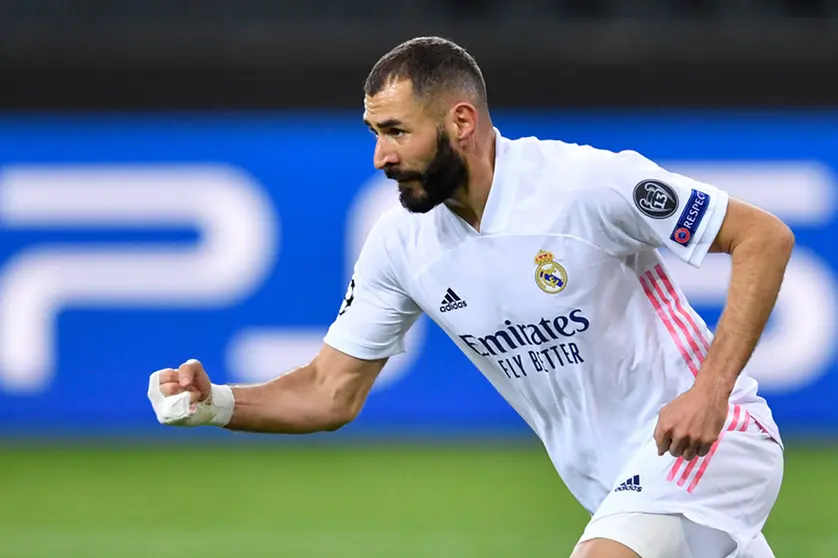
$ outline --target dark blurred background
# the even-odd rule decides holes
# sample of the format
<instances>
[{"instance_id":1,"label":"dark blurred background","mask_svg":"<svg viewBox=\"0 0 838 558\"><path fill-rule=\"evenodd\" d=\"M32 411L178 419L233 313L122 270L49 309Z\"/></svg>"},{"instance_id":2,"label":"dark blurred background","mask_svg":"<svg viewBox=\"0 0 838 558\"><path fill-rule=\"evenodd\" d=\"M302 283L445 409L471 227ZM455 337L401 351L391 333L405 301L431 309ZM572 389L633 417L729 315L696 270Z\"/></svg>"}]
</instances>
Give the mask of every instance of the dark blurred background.
<instances>
[{"instance_id":1,"label":"dark blurred background","mask_svg":"<svg viewBox=\"0 0 838 558\"><path fill-rule=\"evenodd\" d=\"M568 556L588 517L566 490L537 439L432 321L422 317L408 335L408 352L388 362L357 422L336 433L298 438L240 435L213 429L175 429L158 426L145 395L150 372L199 357L216 383L263 381L312 358L341 303L351 270L367 232L383 210L397 203L394 186L371 168L373 140L361 123L363 79L378 57L414 35L442 35L469 49L485 72L495 125L508 137L531 135L617 150L633 148L671 170L711 183L780 216L796 233L797 244L775 312L748 368L771 406L787 445L785 485L765 532L778 557L838 557L834 520L838 488L829 480L838 468L838 79L838 0L37 0L0 0L0 554L3 558L210 557L486 558ZM727 257L712 254L699 271L666 257L672 273L711 328L723 309L730 268Z\"/></svg>"},{"instance_id":2,"label":"dark blurred background","mask_svg":"<svg viewBox=\"0 0 838 558\"><path fill-rule=\"evenodd\" d=\"M838 59L838 3L834 0L409 0L373 1L207 0L1 0L0 5L0 102L4 108L76 108L93 109L357 107L362 77L379 56L404 39L418 35L441 35L455 40L471 51L485 70L494 106L665 107L824 107L835 103L838 83L833 77Z\"/></svg>"}]
</instances>

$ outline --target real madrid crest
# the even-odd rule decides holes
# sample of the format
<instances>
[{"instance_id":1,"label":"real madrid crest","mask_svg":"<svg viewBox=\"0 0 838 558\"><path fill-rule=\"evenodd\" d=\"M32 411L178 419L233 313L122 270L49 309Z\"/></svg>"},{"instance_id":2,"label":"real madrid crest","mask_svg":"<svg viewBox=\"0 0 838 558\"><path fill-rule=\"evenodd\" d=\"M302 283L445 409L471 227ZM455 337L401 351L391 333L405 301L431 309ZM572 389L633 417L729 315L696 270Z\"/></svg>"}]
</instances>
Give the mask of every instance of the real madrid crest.
<instances>
[{"instance_id":1,"label":"real madrid crest","mask_svg":"<svg viewBox=\"0 0 838 558\"><path fill-rule=\"evenodd\" d=\"M535 274L534 278L537 285L540 289L549 294L556 294L564 290L567 284L567 272L559 263L555 261L552 252L541 250L534 259L536 266Z\"/></svg>"}]
</instances>

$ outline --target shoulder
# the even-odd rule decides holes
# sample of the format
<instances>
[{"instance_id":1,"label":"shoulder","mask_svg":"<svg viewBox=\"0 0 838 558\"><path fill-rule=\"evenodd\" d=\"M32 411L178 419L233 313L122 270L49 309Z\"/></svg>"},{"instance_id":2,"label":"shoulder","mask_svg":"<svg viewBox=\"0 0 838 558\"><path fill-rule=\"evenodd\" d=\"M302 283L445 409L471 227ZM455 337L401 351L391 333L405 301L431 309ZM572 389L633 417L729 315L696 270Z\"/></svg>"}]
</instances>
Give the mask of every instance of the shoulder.
<instances>
[{"instance_id":1,"label":"shoulder","mask_svg":"<svg viewBox=\"0 0 838 558\"><path fill-rule=\"evenodd\" d=\"M634 150L614 151L590 145L533 137L526 137L508 142L506 160L511 163L508 167L514 167L515 181L521 199L531 196L539 200L549 200L551 207L586 205L619 201L619 196L633 179L651 173L653 164Z\"/></svg>"},{"instance_id":2,"label":"shoulder","mask_svg":"<svg viewBox=\"0 0 838 558\"><path fill-rule=\"evenodd\" d=\"M525 137L507 141L508 158L520 168L527 168L560 181L568 189L588 189L602 185L602 179L608 176L616 176L628 169L640 169L655 165L637 152L630 150L614 151L586 144L573 143L555 139L543 139L535 137Z\"/></svg>"},{"instance_id":3,"label":"shoulder","mask_svg":"<svg viewBox=\"0 0 838 558\"><path fill-rule=\"evenodd\" d=\"M545 163L556 161L572 162L581 165L589 164L603 161L618 155L623 152L616 152L586 144L581 144L555 139L545 139L533 136L527 136L519 138L506 140L506 146L511 155Z\"/></svg>"},{"instance_id":4,"label":"shoulder","mask_svg":"<svg viewBox=\"0 0 838 558\"><path fill-rule=\"evenodd\" d=\"M372 228L367 239L367 243L374 243L384 249L400 252L407 249L418 241L420 237L435 229L436 223L439 217L439 208L435 208L430 212L423 214L412 213L400 206L394 206L383 213Z\"/></svg>"},{"instance_id":5,"label":"shoulder","mask_svg":"<svg viewBox=\"0 0 838 558\"><path fill-rule=\"evenodd\" d=\"M397 205L384 212L371 229L365 241L361 258L367 266L376 268L382 271L386 268L397 276L407 277L413 273L409 270L419 269L426 263L434 258L454 241L456 235L452 232L451 219L445 219L443 212L447 210L441 205L424 214L414 214Z\"/></svg>"},{"instance_id":6,"label":"shoulder","mask_svg":"<svg viewBox=\"0 0 838 558\"><path fill-rule=\"evenodd\" d=\"M395 254L399 253L399 246L409 234L412 222L411 215L401 207L393 207L383 212L368 233L362 254L373 256Z\"/></svg>"}]
</instances>

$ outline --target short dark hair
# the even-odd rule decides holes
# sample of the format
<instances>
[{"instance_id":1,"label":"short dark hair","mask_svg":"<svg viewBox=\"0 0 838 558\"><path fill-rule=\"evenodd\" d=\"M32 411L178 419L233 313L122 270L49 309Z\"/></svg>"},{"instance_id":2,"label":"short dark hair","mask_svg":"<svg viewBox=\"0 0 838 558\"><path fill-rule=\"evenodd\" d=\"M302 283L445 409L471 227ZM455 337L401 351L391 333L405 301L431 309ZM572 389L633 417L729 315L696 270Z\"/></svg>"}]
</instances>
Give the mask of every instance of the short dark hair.
<instances>
[{"instance_id":1,"label":"short dark hair","mask_svg":"<svg viewBox=\"0 0 838 558\"><path fill-rule=\"evenodd\" d=\"M449 40L438 37L418 37L402 43L380 58L370 72L365 82L364 89L365 95L372 96L378 93L389 83L394 80L408 79L412 82L414 97L423 98L444 92L455 91L470 94L479 105L487 106L486 85L481 71L475 60L464 48Z\"/></svg>"}]
</instances>

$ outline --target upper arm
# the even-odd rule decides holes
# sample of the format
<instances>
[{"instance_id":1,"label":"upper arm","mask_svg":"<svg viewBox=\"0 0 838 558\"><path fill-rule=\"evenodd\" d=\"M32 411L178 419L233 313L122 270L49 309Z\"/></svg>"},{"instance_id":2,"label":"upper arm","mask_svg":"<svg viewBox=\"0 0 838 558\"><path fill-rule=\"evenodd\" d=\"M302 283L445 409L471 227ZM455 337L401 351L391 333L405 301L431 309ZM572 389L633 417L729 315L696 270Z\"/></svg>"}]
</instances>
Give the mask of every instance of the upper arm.
<instances>
[{"instance_id":1,"label":"upper arm","mask_svg":"<svg viewBox=\"0 0 838 558\"><path fill-rule=\"evenodd\" d=\"M698 267L714 242L724 220L728 207L729 194L712 185L666 170L635 152L627 151L610 155L598 165L594 179L595 187L592 204L604 241L613 252L624 254L636 253L645 249L665 247L682 261Z\"/></svg>"},{"instance_id":2,"label":"upper arm","mask_svg":"<svg viewBox=\"0 0 838 558\"><path fill-rule=\"evenodd\" d=\"M404 336L422 312L403 287L398 277L395 262L387 241L393 234L391 222L383 219L376 224L366 240L355 266L353 275L337 316L325 336L325 343L343 353L359 359L371 361L388 358L404 351Z\"/></svg>"},{"instance_id":3,"label":"upper arm","mask_svg":"<svg viewBox=\"0 0 838 558\"><path fill-rule=\"evenodd\" d=\"M764 210L735 198L730 198L726 214L718 232L710 247L709 252L721 252L731 254L738 244L749 237L760 237L765 238L776 234L793 244L793 235L790 230L779 218Z\"/></svg>"},{"instance_id":4,"label":"upper arm","mask_svg":"<svg viewBox=\"0 0 838 558\"><path fill-rule=\"evenodd\" d=\"M346 423L354 419L360 411L375 381L388 359L382 358L371 360L360 359L340 351L325 343L311 364L318 383L327 386L333 400L333 405L342 415L338 423Z\"/></svg>"},{"instance_id":5,"label":"upper arm","mask_svg":"<svg viewBox=\"0 0 838 558\"><path fill-rule=\"evenodd\" d=\"M373 227L356 262L353 275L337 316L326 333L323 347L312 363L317 383L326 386L326 392L331 394L332 404L341 417L339 423L350 421L359 413L373 384L389 358L404 351L404 336L422 312L402 286L398 278L393 256L389 250L387 242L394 232L383 218Z\"/></svg>"},{"instance_id":6,"label":"upper arm","mask_svg":"<svg viewBox=\"0 0 838 558\"><path fill-rule=\"evenodd\" d=\"M323 345L313 362L314 366L322 371L332 371L338 376L357 378L372 383L381 371L389 358L380 358L371 360L361 359L345 353L327 344Z\"/></svg>"}]
</instances>

